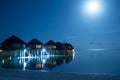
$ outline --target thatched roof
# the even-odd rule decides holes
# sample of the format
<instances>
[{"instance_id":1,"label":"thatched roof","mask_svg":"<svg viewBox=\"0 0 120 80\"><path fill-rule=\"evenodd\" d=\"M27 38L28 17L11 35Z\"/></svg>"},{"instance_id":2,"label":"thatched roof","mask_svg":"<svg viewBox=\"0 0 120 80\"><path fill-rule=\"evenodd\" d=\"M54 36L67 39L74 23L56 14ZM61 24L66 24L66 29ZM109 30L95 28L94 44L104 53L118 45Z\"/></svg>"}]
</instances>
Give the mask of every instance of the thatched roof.
<instances>
[{"instance_id":1,"label":"thatched roof","mask_svg":"<svg viewBox=\"0 0 120 80\"><path fill-rule=\"evenodd\" d=\"M45 45L46 46L52 46L57 44L53 41L53 40L49 40Z\"/></svg>"},{"instance_id":2,"label":"thatched roof","mask_svg":"<svg viewBox=\"0 0 120 80\"><path fill-rule=\"evenodd\" d=\"M37 39L35 38L33 39L26 44L28 45L42 45L44 44Z\"/></svg>"},{"instance_id":3,"label":"thatched roof","mask_svg":"<svg viewBox=\"0 0 120 80\"><path fill-rule=\"evenodd\" d=\"M24 41L17 37L13 35L13 36L10 37L1 43L3 45L12 44L16 44L14 43L19 44L26 44Z\"/></svg>"}]
</instances>

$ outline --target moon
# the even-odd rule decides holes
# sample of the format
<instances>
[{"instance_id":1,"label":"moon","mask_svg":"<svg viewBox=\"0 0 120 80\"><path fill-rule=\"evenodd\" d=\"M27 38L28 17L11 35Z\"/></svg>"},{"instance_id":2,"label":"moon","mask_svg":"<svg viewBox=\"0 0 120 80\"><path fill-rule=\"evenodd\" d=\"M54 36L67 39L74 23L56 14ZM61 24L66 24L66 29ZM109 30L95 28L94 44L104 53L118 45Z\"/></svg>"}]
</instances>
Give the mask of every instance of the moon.
<instances>
[{"instance_id":1,"label":"moon","mask_svg":"<svg viewBox=\"0 0 120 80\"><path fill-rule=\"evenodd\" d=\"M93 13L94 14L99 12L100 8L100 4L99 3L94 1L95 2L88 2L86 6L89 13Z\"/></svg>"},{"instance_id":2,"label":"moon","mask_svg":"<svg viewBox=\"0 0 120 80\"><path fill-rule=\"evenodd\" d=\"M88 16L93 16L91 17L99 16L102 11L102 5L100 1L101 0L89 0L85 1L83 8L84 13Z\"/></svg>"}]
</instances>

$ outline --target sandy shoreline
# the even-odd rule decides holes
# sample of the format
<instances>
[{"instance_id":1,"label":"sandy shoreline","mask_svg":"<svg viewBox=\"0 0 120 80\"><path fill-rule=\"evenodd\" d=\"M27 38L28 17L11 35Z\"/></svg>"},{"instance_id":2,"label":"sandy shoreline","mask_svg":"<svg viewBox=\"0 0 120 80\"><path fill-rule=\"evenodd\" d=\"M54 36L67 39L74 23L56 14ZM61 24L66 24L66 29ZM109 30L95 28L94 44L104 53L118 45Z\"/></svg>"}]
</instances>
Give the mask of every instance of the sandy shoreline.
<instances>
[{"instance_id":1,"label":"sandy shoreline","mask_svg":"<svg viewBox=\"0 0 120 80\"><path fill-rule=\"evenodd\" d=\"M25 71L21 70L7 69L1 69L0 72L0 80L120 80L120 75L107 75L93 74L82 74L68 73L54 72L40 71L34 70L36 71L32 70L23 70Z\"/></svg>"}]
</instances>

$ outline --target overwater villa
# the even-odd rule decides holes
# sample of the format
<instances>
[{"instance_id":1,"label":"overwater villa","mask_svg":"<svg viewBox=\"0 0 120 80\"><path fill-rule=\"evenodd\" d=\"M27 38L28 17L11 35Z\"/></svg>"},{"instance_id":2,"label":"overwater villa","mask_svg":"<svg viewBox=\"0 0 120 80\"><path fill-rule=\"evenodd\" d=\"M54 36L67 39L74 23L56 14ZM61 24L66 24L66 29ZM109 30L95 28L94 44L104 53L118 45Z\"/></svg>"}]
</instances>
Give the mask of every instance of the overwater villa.
<instances>
[{"instance_id":1,"label":"overwater villa","mask_svg":"<svg viewBox=\"0 0 120 80\"><path fill-rule=\"evenodd\" d=\"M2 44L2 48L4 56L5 57L13 57L24 56L24 50L26 43L24 41L13 35L13 36L10 37L1 43Z\"/></svg>"},{"instance_id":2,"label":"overwater villa","mask_svg":"<svg viewBox=\"0 0 120 80\"><path fill-rule=\"evenodd\" d=\"M49 40L46 44L44 44L37 39L35 38L30 41L27 43L22 40L16 36L14 36L14 35L10 37L1 43L0 52L1 50L0 54L0 58L2 58L2 67L6 68L10 67L8 68L12 68L29 69L42 69L47 67L47 68L51 69L58 65L58 66L62 64L63 63L67 63L73 59L74 59L74 53L72 52L74 48L73 47L72 45L68 43L54 42L53 40ZM69 51L71 52L68 52Z\"/></svg>"},{"instance_id":3,"label":"overwater villa","mask_svg":"<svg viewBox=\"0 0 120 80\"><path fill-rule=\"evenodd\" d=\"M43 49L44 44L37 39L35 38L33 39L26 44L26 46L28 50L28 53L29 51L30 55L35 56L36 55L40 55L41 51L42 47Z\"/></svg>"},{"instance_id":4,"label":"overwater villa","mask_svg":"<svg viewBox=\"0 0 120 80\"><path fill-rule=\"evenodd\" d=\"M37 39L35 38L30 41L27 43L22 40L19 38L13 35L13 36L10 37L1 43L2 47L0 49L1 52L3 53L4 57L8 57L10 58L15 57L13 58L18 57L26 57L31 56L33 57L42 55L46 54L53 55L58 54L62 54L62 53L64 54L69 52L72 53L72 52L74 49L74 48L71 44L67 43L55 42L53 40L49 40L46 44L44 44Z\"/></svg>"},{"instance_id":5,"label":"overwater villa","mask_svg":"<svg viewBox=\"0 0 120 80\"><path fill-rule=\"evenodd\" d=\"M54 41L53 40L49 40L44 46L50 54L55 54L56 49L56 45Z\"/></svg>"},{"instance_id":6,"label":"overwater villa","mask_svg":"<svg viewBox=\"0 0 120 80\"><path fill-rule=\"evenodd\" d=\"M44 46L48 49L56 49L56 44L53 40L49 40Z\"/></svg>"}]
</instances>

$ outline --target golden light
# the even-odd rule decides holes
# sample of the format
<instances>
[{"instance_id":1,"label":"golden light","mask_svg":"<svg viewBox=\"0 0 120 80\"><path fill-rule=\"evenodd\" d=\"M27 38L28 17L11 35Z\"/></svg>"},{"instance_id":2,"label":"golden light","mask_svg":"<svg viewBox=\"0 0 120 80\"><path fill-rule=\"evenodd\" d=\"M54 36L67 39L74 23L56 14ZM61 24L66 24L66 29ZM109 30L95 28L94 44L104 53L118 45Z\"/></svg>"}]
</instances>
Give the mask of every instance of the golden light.
<instances>
[{"instance_id":1,"label":"golden light","mask_svg":"<svg viewBox=\"0 0 120 80\"><path fill-rule=\"evenodd\" d=\"M0 50L1 53L3 50Z\"/></svg>"},{"instance_id":2,"label":"golden light","mask_svg":"<svg viewBox=\"0 0 120 80\"><path fill-rule=\"evenodd\" d=\"M41 45L36 45L36 47L37 49L41 48Z\"/></svg>"},{"instance_id":3,"label":"golden light","mask_svg":"<svg viewBox=\"0 0 120 80\"><path fill-rule=\"evenodd\" d=\"M55 49L57 47L55 46L51 46Z\"/></svg>"}]
</instances>

